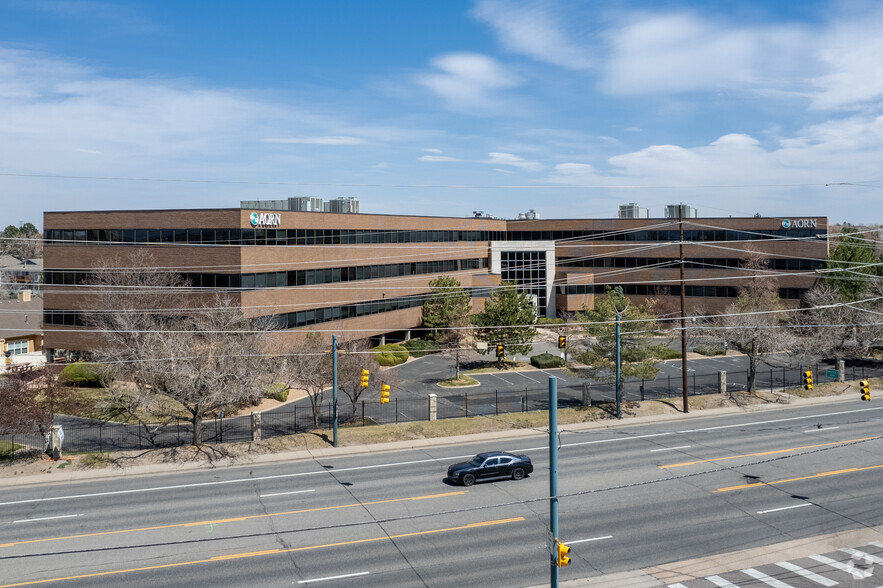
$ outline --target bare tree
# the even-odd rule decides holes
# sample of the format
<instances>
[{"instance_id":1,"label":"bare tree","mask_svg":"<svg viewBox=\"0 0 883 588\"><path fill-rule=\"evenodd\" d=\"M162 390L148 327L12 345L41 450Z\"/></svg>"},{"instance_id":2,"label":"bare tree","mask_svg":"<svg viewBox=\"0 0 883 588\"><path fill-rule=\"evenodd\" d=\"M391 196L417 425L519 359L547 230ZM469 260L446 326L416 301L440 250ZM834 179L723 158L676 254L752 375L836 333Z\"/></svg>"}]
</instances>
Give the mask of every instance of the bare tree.
<instances>
[{"instance_id":1,"label":"bare tree","mask_svg":"<svg viewBox=\"0 0 883 588\"><path fill-rule=\"evenodd\" d=\"M246 318L230 299L217 294L186 304L185 285L176 273L155 269L149 254L139 252L132 256L115 260L111 266L95 269L91 286L99 289L91 309L84 313L84 322L99 332L100 340L93 353L94 358L105 365L114 380L109 384L115 410L139 421L151 437L168 422L182 417L192 424L192 444L200 445L203 419L227 407L239 407L259 401L267 390L268 359L263 352L265 333L273 326L265 321Z\"/></svg>"},{"instance_id":2,"label":"bare tree","mask_svg":"<svg viewBox=\"0 0 883 588\"><path fill-rule=\"evenodd\" d=\"M351 403L353 419L359 414L358 404L363 394L369 389L361 387L361 369L366 369L375 376L375 381L380 379L379 366L375 353L370 353L371 345L367 339L359 339L343 343L341 352L338 358L338 389L345 394Z\"/></svg>"},{"instance_id":3,"label":"bare tree","mask_svg":"<svg viewBox=\"0 0 883 588\"><path fill-rule=\"evenodd\" d=\"M436 331L435 339L441 347L443 353L454 361L455 369L455 379L460 379L460 367L468 353L472 351L472 323L469 316L463 315L458 315L451 318L447 328Z\"/></svg>"},{"instance_id":4,"label":"bare tree","mask_svg":"<svg viewBox=\"0 0 883 588\"><path fill-rule=\"evenodd\" d=\"M805 354L826 354L838 360L849 358L859 358L867 355L872 344L879 339L881 333L873 303L848 303L844 301L838 289L828 284L823 284L807 292L804 301L809 307L801 316L799 323L802 327L799 331L800 335L796 343L796 348Z\"/></svg>"},{"instance_id":5,"label":"bare tree","mask_svg":"<svg viewBox=\"0 0 883 588\"><path fill-rule=\"evenodd\" d=\"M725 313L712 321L715 331L728 345L747 356L749 362L748 381L748 390L753 393L755 388L758 363L764 355L787 349L793 340L787 328L782 328L784 320L781 313L777 312L783 309L778 293L778 282L773 277L767 277L768 259L759 253L753 252L743 262L742 267L751 274L745 286L740 288L736 301L730 305Z\"/></svg>"},{"instance_id":6,"label":"bare tree","mask_svg":"<svg viewBox=\"0 0 883 588\"><path fill-rule=\"evenodd\" d=\"M330 346L324 343L320 334L315 332L310 332L296 345L285 354L277 358L277 374L289 387L301 389L307 392L311 405L313 416L313 426L319 428L319 416L325 390L332 385L332 363L329 351Z\"/></svg>"}]
</instances>

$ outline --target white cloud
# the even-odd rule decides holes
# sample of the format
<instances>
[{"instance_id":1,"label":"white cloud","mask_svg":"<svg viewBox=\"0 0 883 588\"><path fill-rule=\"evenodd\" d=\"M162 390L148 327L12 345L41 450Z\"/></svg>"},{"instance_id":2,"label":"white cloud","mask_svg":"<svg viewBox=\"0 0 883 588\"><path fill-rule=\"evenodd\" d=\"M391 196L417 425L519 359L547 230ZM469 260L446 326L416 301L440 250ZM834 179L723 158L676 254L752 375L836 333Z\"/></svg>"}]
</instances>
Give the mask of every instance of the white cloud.
<instances>
[{"instance_id":1,"label":"white cloud","mask_svg":"<svg viewBox=\"0 0 883 588\"><path fill-rule=\"evenodd\" d=\"M299 144L328 145L360 145L366 143L365 139L348 136L319 136L317 137L303 137L281 138L268 138L262 139L263 142L268 143Z\"/></svg>"},{"instance_id":2,"label":"white cloud","mask_svg":"<svg viewBox=\"0 0 883 588\"><path fill-rule=\"evenodd\" d=\"M530 171L536 171L542 169L543 165L539 162L527 160L513 154L494 152L489 153L490 159L483 161L482 163L497 165L506 165Z\"/></svg>"},{"instance_id":3,"label":"white cloud","mask_svg":"<svg viewBox=\"0 0 883 588\"><path fill-rule=\"evenodd\" d=\"M421 150L425 152L426 152L439 154L443 152L441 149L431 148L425 148Z\"/></svg>"},{"instance_id":4,"label":"white cloud","mask_svg":"<svg viewBox=\"0 0 883 588\"><path fill-rule=\"evenodd\" d=\"M518 78L509 72L495 60L487 56L473 53L452 53L438 57L431 62L439 72L423 74L417 77L417 82L435 93L444 100L448 107L455 110L469 110L488 111L499 105L499 99L495 92L516 86L519 82Z\"/></svg>"},{"instance_id":5,"label":"white cloud","mask_svg":"<svg viewBox=\"0 0 883 588\"><path fill-rule=\"evenodd\" d=\"M462 160L456 158L447 156L439 155L426 155L418 157L418 161L427 162L457 162Z\"/></svg>"},{"instance_id":6,"label":"white cloud","mask_svg":"<svg viewBox=\"0 0 883 588\"><path fill-rule=\"evenodd\" d=\"M560 20L551 10L552 5L496 0L481 0L472 12L475 17L490 24L494 29L503 45L510 51L523 54L540 61L575 70L588 69L593 64L587 50L577 46L568 39Z\"/></svg>"}]
</instances>

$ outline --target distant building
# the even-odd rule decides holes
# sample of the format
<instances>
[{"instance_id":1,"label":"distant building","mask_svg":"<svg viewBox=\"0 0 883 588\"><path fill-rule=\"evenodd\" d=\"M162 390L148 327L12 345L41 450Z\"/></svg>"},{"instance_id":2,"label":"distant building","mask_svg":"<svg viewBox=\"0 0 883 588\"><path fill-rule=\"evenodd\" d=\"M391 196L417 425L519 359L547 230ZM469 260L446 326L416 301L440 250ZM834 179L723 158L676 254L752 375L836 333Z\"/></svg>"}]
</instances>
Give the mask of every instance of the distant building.
<instances>
[{"instance_id":1,"label":"distant building","mask_svg":"<svg viewBox=\"0 0 883 588\"><path fill-rule=\"evenodd\" d=\"M686 204L675 204L665 206L665 218L673 219L677 219L679 216L678 208L681 207L682 211L682 218L698 218L698 210Z\"/></svg>"},{"instance_id":2,"label":"distant building","mask_svg":"<svg viewBox=\"0 0 883 588\"><path fill-rule=\"evenodd\" d=\"M43 261L41 258L33 259L23 259L9 255L0 255L0 282L9 290L17 290L22 288L39 289L42 282Z\"/></svg>"},{"instance_id":3,"label":"distant building","mask_svg":"<svg viewBox=\"0 0 883 588\"><path fill-rule=\"evenodd\" d=\"M359 214L359 199L352 197L339 197L325 203L324 211L334 213L346 213Z\"/></svg>"},{"instance_id":4,"label":"distant building","mask_svg":"<svg viewBox=\"0 0 883 588\"><path fill-rule=\"evenodd\" d=\"M620 205L619 210L618 217L622 219L628 219L649 218L649 209L639 207L637 203L630 203L625 205Z\"/></svg>"},{"instance_id":5,"label":"distant building","mask_svg":"<svg viewBox=\"0 0 883 588\"><path fill-rule=\"evenodd\" d=\"M44 364L42 323L43 313L43 300L41 296L33 296L30 290L23 290L18 293L17 298L0 301L0 311L3 317L0 329L0 372L5 371L6 367L27 364L40 365Z\"/></svg>"}]
</instances>

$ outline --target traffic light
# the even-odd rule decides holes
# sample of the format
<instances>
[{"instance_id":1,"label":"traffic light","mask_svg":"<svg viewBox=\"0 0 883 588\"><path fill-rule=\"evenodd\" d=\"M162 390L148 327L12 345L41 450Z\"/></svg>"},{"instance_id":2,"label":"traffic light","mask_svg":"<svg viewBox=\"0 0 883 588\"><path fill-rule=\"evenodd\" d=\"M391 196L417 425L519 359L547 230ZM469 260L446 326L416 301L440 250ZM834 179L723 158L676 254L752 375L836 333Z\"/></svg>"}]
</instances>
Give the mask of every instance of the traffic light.
<instances>
[{"instance_id":1,"label":"traffic light","mask_svg":"<svg viewBox=\"0 0 883 588\"><path fill-rule=\"evenodd\" d=\"M870 396L870 386L869 379L865 379L860 381L860 387L861 399L865 401L870 401L871 397Z\"/></svg>"},{"instance_id":2,"label":"traffic light","mask_svg":"<svg viewBox=\"0 0 883 588\"><path fill-rule=\"evenodd\" d=\"M500 358L504 358L505 348L503 344L497 344L496 349L496 357Z\"/></svg>"},{"instance_id":3,"label":"traffic light","mask_svg":"<svg viewBox=\"0 0 883 588\"><path fill-rule=\"evenodd\" d=\"M566 336L561 334L558 338L558 349L562 349L566 347Z\"/></svg>"},{"instance_id":4,"label":"traffic light","mask_svg":"<svg viewBox=\"0 0 883 588\"><path fill-rule=\"evenodd\" d=\"M368 369L362 369L361 372L360 387L365 388L369 386L370 373Z\"/></svg>"},{"instance_id":5,"label":"traffic light","mask_svg":"<svg viewBox=\"0 0 883 588\"><path fill-rule=\"evenodd\" d=\"M380 403L389 403L390 386L386 384L381 384Z\"/></svg>"},{"instance_id":6,"label":"traffic light","mask_svg":"<svg viewBox=\"0 0 883 588\"><path fill-rule=\"evenodd\" d=\"M805 390L813 390L813 377L811 369L807 369L803 374L803 382Z\"/></svg>"},{"instance_id":7,"label":"traffic light","mask_svg":"<svg viewBox=\"0 0 883 588\"><path fill-rule=\"evenodd\" d=\"M570 561L568 554L571 548L563 543L556 539L556 565L559 567L565 567L569 565Z\"/></svg>"}]
</instances>

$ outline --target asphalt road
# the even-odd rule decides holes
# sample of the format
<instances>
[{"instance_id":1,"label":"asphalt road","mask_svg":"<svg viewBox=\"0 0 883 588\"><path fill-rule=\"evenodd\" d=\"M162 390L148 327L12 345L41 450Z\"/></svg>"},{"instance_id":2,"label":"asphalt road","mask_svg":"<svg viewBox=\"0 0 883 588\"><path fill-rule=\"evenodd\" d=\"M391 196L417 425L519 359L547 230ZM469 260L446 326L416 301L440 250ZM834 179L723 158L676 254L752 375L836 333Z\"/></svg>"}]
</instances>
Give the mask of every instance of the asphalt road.
<instances>
[{"instance_id":1,"label":"asphalt road","mask_svg":"<svg viewBox=\"0 0 883 588\"><path fill-rule=\"evenodd\" d=\"M66 586L293 586L540 586L548 581L548 437L540 434L506 442L472 444L204 471L3 489L0 493L0 586L39 585ZM883 470L882 407L854 401L823 405L601 430L563 432L560 437L560 537L573 545L571 566L560 571L562 580L600 575L839 531L883 524L881 474ZM446 465L479 451L500 448L530 454L537 469L528 479L480 484L467 489L448 485L443 479Z\"/></svg>"}]
</instances>

